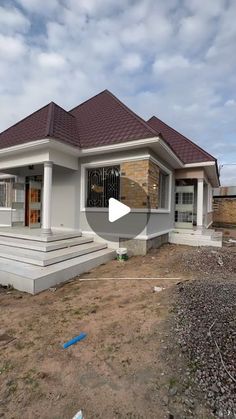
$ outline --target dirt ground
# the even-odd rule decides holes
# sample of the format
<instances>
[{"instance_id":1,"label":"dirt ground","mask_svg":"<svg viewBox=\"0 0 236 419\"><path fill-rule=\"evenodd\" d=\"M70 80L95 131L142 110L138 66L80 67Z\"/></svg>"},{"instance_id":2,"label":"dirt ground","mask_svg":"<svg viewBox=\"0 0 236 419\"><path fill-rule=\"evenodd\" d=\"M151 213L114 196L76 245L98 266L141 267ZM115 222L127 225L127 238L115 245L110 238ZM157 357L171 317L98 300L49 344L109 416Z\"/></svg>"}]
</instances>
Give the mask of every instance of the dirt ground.
<instances>
[{"instance_id":1,"label":"dirt ground","mask_svg":"<svg viewBox=\"0 0 236 419\"><path fill-rule=\"evenodd\" d=\"M180 419L192 417L206 419L212 417L203 403L194 401L190 406L184 398L187 384L183 378L185 373L186 365L170 334L170 324L177 283L194 277L195 273L190 268L182 270L182 257L189 251L189 247L170 245L165 245L160 249L152 251L145 257L134 257L126 262L113 261L90 272L74 280L60 287L32 296L12 290L0 290L0 417L14 419L22 418L63 419L71 419L81 409L86 419L100 418L159 419ZM81 332L87 333L87 338L64 351L62 344ZM161 292L153 292L154 286L165 287Z\"/></svg>"}]
</instances>

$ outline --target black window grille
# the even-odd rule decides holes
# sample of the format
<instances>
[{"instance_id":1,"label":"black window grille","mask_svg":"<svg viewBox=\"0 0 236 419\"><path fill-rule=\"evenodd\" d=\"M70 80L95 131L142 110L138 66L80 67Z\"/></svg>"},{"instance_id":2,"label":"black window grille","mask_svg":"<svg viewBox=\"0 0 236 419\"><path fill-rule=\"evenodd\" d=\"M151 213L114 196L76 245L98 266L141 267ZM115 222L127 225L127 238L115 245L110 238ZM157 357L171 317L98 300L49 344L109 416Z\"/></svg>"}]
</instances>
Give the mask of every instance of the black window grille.
<instances>
[{"instance_id":1,"label":"black window grille","mask_svg":"<svg viewBox=\"0 0 236 419\"><path fill-rule=\"evenodd\" d=\"M120 166L110 166L108 167L103 167L88 169L87 172L87 207L108 207L110 198L120 199Z\"/></svg>"}]
</instances>

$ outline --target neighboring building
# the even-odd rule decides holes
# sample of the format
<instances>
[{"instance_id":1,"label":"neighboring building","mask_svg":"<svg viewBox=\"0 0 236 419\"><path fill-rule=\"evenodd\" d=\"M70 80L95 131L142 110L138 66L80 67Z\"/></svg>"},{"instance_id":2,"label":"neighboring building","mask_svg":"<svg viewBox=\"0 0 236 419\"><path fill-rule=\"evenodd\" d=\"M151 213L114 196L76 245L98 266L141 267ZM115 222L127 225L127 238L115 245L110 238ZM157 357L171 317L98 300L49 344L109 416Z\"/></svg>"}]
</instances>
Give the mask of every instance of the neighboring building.
<instances>
[{"instance_id":1,"label":"neighboring building","mask_svg":"<svg viewBox=\"0 0 236 419\"><path fill-rule=\"evenodd\" d=\"M72 235L79 231L85 237L93 235L95 240L99 240L98 233L106 236L109 247L113 248L125 243L130 251L136 254L145 254L148 249L167 241L197 245L221 245L221 238L215 236L212 230L205 230L212 224L212 188L219 188L219 177L216 159L204 150L154 116L146 122L129 109L112 94L106 90L69 111L65 110L52 102L6 130L0 134L0 171L5 173L0 185L0 198L1 202L0 215L1 234L6 234L3 226L8 227L7 234L17 238L35 232L36 240L53 241L52 231ZM122 231L116 232L113 224L105 223L107 219L108 200L111 196L132 207L133 221L139 223L140 213L149 214L146 225L138 236L127 242L129 238L125 224ZM86 210L93 213L100 227L100 231L92 231L87 221ZM123 177L127 177L142 187L136 189L124 184ZM146 192L146 201L142 198L141 188ZM31 233L26 233L26 226Z\"/></svg>"},{"instance_id":2,"label":"neighboring building","mask_svg":"<svg viewBox=\"0 0 236 419\"><path fill-rule=\"evenodd\" d=\"M219 227L236 227L236 186L232 186L230 187L225 187L215 188L213 191L213 220L214 226Z\"/></svg>"}]
</instances>

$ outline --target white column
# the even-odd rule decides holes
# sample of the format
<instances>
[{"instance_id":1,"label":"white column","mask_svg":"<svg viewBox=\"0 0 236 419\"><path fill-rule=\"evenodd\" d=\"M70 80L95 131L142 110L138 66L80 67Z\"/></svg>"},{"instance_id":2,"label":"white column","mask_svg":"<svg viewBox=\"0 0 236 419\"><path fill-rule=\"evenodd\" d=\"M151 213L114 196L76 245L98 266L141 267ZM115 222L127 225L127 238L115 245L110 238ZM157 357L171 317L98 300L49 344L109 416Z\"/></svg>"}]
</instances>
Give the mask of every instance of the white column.
<instances>
[{"instance_id":1,"label":"white column","mask_svg":"<svg viewBox=\"0 0 236 419\"><path fill-rule=\"evenodd\" d=\"M43 194L42 215L42 234L46 234L48 235L52 234L51 227L51 213L52 191L52 171L53 163L49 161L45 162L44 163L44 169L43 190Z\"/></svg>"},{"instance_id":2,"label":"white column","mask_svg":"<svg viewBox=\"0 0 236 419\"><path fill-rule=\"evenodd\" d=\"M203 228L203 210L204 192L204 179L198 179L197 190L197 226L199 229Z\"/></svg>"}]
</instances>

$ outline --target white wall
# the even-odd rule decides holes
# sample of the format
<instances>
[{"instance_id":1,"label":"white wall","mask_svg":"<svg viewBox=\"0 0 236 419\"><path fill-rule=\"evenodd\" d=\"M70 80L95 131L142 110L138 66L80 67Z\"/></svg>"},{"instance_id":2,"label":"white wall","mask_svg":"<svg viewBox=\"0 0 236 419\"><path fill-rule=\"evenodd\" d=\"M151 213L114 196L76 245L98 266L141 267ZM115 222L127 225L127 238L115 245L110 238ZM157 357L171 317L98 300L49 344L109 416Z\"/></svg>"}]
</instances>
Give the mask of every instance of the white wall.
<instances>
[{"instance_id":1,"label":"white wall","mask_svg":"<svg viewBox=\"0 0 236 419\"><path fill-rule=\"evenodd\" d=\"M11 226L11 211L13 211L9 208L0 208L0 227L3 226Z\"/></svg>"},{"instance_id":2,"label":"white wall","mask_svg":"<svg viewBox=\"0 0 236 419\"><path fill-rule=\"evenodd\" d=\"M52 227L57 228L75 229L79 229L80 217L80 175L79 171L74 171L57 166L53 166L52 195Z\"/></svg>"},{"instance_id":3,"label":"white wall","mask_svg":"<svg viewBox=\"0 0 236 419\"><path fill-rule=\"evenodd\" d=\"M175 200L175 179L173 175L172 177L172 181L171 202L171 209L170 213L151 213L147 226L147 234L150 235L159 234L163 232L165 232L174 228L174 222Z\"/></svg>"}]
</instances>

